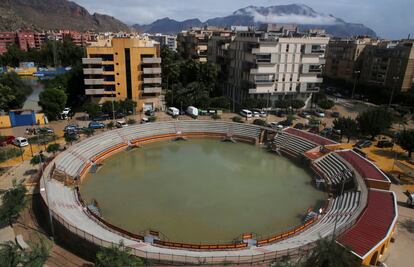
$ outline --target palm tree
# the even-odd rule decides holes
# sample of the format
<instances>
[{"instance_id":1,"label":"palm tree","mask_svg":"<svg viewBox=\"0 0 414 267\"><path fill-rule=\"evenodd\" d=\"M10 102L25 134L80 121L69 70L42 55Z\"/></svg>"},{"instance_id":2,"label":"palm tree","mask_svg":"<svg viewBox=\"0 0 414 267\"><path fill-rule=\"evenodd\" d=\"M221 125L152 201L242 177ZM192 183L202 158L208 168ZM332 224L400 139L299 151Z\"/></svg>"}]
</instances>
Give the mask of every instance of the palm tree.
<instances>
[{"instance_id":1,"label":"palm tree","mask_svg":"<svg viewBox=\"0 0 414 267\"><path fill-rule=\"evenodd\" d=\"M38 242L30 244L30 251L24 253L24 261L26 262L25 266L36 267L42 267L49 257L49 252L51 247L49 243L43 238L39 238Z\"/></svg>"}]
</instances>

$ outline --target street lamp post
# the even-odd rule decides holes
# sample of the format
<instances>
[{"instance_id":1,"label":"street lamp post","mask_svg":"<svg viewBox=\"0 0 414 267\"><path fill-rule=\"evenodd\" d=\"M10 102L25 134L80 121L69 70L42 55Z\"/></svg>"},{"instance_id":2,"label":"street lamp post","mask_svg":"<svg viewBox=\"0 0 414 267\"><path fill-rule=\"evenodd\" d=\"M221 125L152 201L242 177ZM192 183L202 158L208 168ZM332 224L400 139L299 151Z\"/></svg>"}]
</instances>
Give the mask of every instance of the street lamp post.
<instances>
[{"instance_id":1,"label":"street lamp post","mask_svg":"<svg viewBox=\"0 0 414 267\"><path fill-rule=\"evenodd\" d=\"M355 79L354 77L353 91L352 89L351 99L354 99L354 95L356 87L356 85L358 77L357 75L358 75L362 72L358 71L354 71Z\"/></svg>"},{"instance_id":2,"label":"street lamp post","mask_svg":"<svg viewBox=\"0 0 414 267\"><path fill-rule=\"evenodd\" d=\"M388 107L389 109L391 106L394 94L395 89L396 87L396 83L398 79L399 81L399 77L397 76L395 76L391 79L393 79L393 84L391 93L389 102Z\"/></svg>"}]
</instances>

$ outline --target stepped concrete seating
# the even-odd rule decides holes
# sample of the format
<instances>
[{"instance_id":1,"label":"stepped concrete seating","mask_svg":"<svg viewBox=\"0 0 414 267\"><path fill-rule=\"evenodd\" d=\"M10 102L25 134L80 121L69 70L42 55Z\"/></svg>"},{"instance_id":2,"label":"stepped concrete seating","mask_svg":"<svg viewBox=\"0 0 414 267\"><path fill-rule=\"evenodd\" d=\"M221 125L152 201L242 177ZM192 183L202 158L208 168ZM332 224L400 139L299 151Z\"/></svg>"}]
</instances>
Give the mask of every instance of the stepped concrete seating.
<instances>
[{"instance_id":1,"label":"stepped concrete seating","mask_svg":"<svg viewBox=\"0 0 414 267\"><path fill-rule=\"evenodd\" d=\"M317 145L309 141L303 139L294 135L284 132L279 132L274 138L273 144L274 144L281 149L281 150L286 152L295 156L297 156L301 155L307 151L316 147L317 147Z\"/></svg>"},{"instance_id":2,"label":"stepped concrete seating","mask_svg":"<svg viewBox=\"0 0 414 267\"><path fill-rule=\"evenodd\" d=\"M135 140L159 135L176 134L177 129L183 133L204 133L232 134L245 137L254 138L258 138L261 131L260 127L253 125L225 122L216 122L191 120L193 121L171 121L167 122L151 123L140 125L134 125L119 129L102 133L94 136L74 145L65 152L58 155L55 161L57 169L64 172L72 177L77 177L80 173L82 169L94 157L120 144L126 144Z\"/></svg>"},{"instance_id":3,"label":"stepped concrete seating","mask_svg":"<svg viewBox=\"0 0 414 267\"><path fill-rule=\"evenodd\" d=\"M353 178L352 172L344 162L342 162L341 158L334 153L331 153L326 156L314 162L314 164L322 173L328 184L337 185L341 183L341 180L344 175L346 180Z\"/></svg>"}]
</instances>

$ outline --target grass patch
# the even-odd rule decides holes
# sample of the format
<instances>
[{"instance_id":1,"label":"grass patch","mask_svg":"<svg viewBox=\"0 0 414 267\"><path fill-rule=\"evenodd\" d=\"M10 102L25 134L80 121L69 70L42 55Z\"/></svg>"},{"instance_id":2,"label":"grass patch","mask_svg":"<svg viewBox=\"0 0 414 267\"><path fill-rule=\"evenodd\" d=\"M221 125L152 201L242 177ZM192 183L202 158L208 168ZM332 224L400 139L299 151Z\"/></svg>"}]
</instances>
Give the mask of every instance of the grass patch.
<instances>
[{"instance_id":1,"label":"grass patch","mask_svg":"<svg viewBox=\"0 0 414 267\"><path fill-rule=\"evenodd\" d=\"M10 159L21 156L22 152L17 148L11 148L5 147L7 148L0 148L0 162L4 162Z\"/></svg>"}]
</instances>

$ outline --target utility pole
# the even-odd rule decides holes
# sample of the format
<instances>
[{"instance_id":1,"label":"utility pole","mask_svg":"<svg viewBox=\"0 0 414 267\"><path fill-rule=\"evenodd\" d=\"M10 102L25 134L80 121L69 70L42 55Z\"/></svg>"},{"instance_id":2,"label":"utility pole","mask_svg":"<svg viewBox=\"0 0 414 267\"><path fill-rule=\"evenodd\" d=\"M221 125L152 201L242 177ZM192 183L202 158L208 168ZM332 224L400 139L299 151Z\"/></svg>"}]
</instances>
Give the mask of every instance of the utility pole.
<instances>
[{"instance_id":1,"label":"utility pole","mask_svg":"<svg viewBox=\"0 0 414 267\"><path fill-rule=\"evenodd\" d=\"M395 76L391 79L393 79L393 84L391 93L389 102L388 106L388 110L391 107L394 94L395 88L396 88L396 84L399 79L399 77L397 76Z\"/></svg>"},{"instance_id":2,"label":"utility pole","mask_svg":"<svg viewBox=\"0 0 414 267\"><path fill-rule=\"evenodd\" d=\"M354 81L353 88L351 96L352 101L354 99L354 95L356 87L357 80L359 77L359 73L360 75L361 71L354 71L354 77L355 75Z\"/></svg>"}]
</instances>

